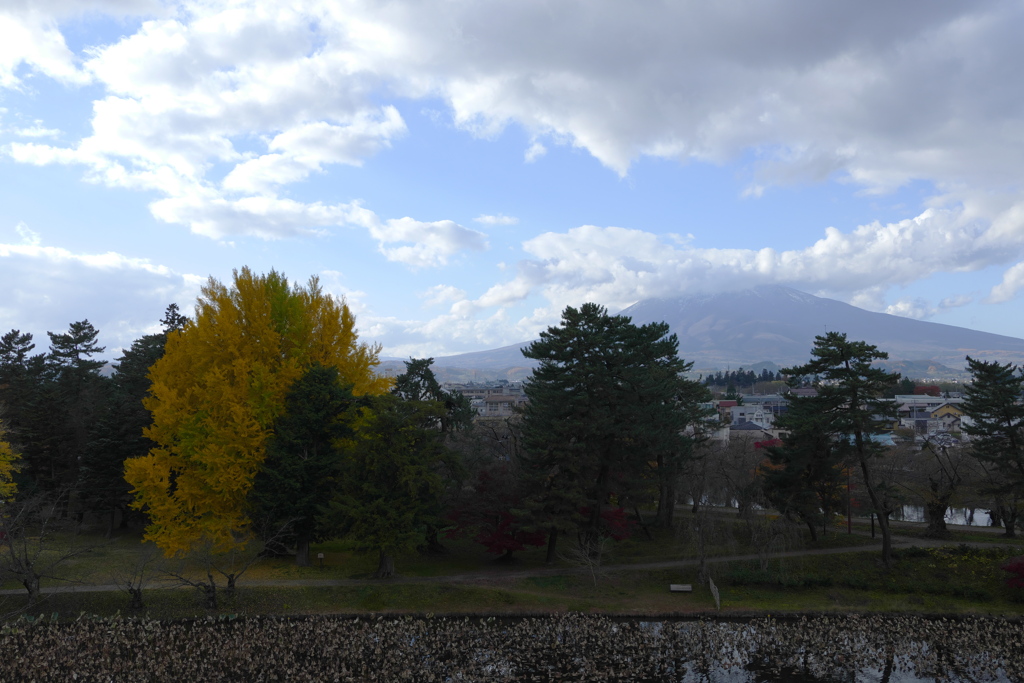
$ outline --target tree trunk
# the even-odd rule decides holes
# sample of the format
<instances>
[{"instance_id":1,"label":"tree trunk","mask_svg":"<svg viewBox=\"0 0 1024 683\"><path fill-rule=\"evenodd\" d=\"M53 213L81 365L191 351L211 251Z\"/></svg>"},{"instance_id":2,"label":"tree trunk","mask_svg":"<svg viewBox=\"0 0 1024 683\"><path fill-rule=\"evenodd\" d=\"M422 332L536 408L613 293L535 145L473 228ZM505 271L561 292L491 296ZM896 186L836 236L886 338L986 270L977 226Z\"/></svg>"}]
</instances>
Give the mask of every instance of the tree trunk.
<instances>
[{"instance_id":1,"label":"tree trunk","mask_svg":"<svg viewBox=\"0 0 1024 683\"><path fill-rule=\"evenodd\" d=\"M806 517L805 522L809 530L812 542L817 544L818 538L815 520L811 517Z\"/></svg>"},{"instance_id":2,"label":"tree trunk","mask_svg":"<svg viewBox=\"0 0 1024 683\"><path fill-rule=\"evenodd\" d=\"M392 578L395 573L393 556L382 549L380 552L378 568L374 576L376 578L383 579Z\"/></svg>"},{"instance_id":3,"label":"tree trunk","mask_svg":"<svg viewBox=\"0 0 1024 683\"><path fill-rule=\"evenodd\" d=\"M638 524L643 531L645 535L648 540L654 540L652 535L639 510L638 506L634 504L632 507Z\"/></svg>"},{"instance_id":4,"label":"tree trunk","mask_svg":"<svg viewBox=\"0 0 1024 683\"><path fill-rule=\"evenodd\" d=\"M144 608L144 604L142 598L142 588L129 587L128 591L131 597L130 608L136 610Z\"/></svg>"},{"instance_id":5,"label":"tree trunk","mask_svg":"<svg viewBox=\"0 0 1024 683\"><path fill-rule=\"evenodd\" d=\"M659 528L666 529L672 528L673 522L676 496L675 485L664 483L659 486L659 496L658 507L655 520L655 526Z\"/></svg>"},{"instance_id":6,"label":"tree trunk","mask_svg":"<svg viewBox=\"0 0 1024 683\"><path fill-rule=\"evenodd\" d=\"M549 532L548 544L545 563L550 565L554 562L556 550L556 546L558 537L558 530L556 527L552 527Z\"/></svg>"},{"instance_id":7,"label":"tree trunk","mask_svg":"<svg viewBox=\"0 0 1024 683\"><path fill-rule=\"evenodd\" d=\"M41 591L39 576L32 575L22 580L22 582L28 593L28 601L29 605L33 605L38 601Z\"/></svg>"},{"instance_id":8,"label":"tree trunk","mask_svg":"<svg viewBox=\"0 0 1024 683\"><path fill-rule=\"evenodd\" d=\"M1004 536L1010 538L1016 538L1015 528L1015 524L1018 514L1016 510L1008 507L1002 511L1002 519L1005 530Z\"/></svg>"},{"instance_id":9,"label":"tree trunk","mask_svg":"<svg viewBox=\"0 0 1024 683\"><path fill-rule=\"evenodd\" d=\"M439 539L439 529L432 524L428 524L426 528L426 538L425 553L428 555L445 555L449 553L448 548L443 545Z\"/></svg>"},{"instance_id":10,"label":"tree trunk","mask_svg":"<svg viewBox=\"0 0 1024 683\"><path fill-rule=\"evenodd\" d=\"M600 468L595 488L595 499L592 504L587 536L588 545L601 534L602 510L604 504L608 496L607 492L610 469L606 464Z\"/></svg>"},{"instance_id":11,"label":"tree trunk","mask_svg":"<svg viewBox=\"0 0 1024 683\"><path fill-rule=\"evenodd\" d=\"M300 538L297 539L296 546L296 564L299 566L310 566L310 540L307 538Z\"/></svg>"},{"instance_id":12,"label":"tree trunk","mask_svg":"<svg viewBox=\"0 0 1024 683\"><path fill-rule=\"evenodd\" d=\"M925 509L928 525L926 535L933 538L944 538L948 536L949 532L945 520L945 515L948 509L948 505L944 502L933 502L925 504Z\"/></svg>"},{"instance_id":13,"label":"tree trunk","mask_svg":"<svg viewBox=\"0 0 1024 683\"><path fill-rule=\"evenodd\" d=\"M753 500L751 495L744 493L737 497L736 501L737 503L737 507L738 517L742 519L749 519L753 513Z\"/></svg>"},{"instance_id":14,"label":"tree trunk","mask_svg":"<svg viewBox=\"0 0 1024 683\"><path fill-rule=\"evenodd\" d=\"M206 606L208 609L215 610L218 608L216 585L211 578L211 582L203 585L203 591L206 602Z\"/></svg>"},{"instance_id":15,"label":"tree trunk","mask_svg":"<svg viewBox=\"0 0 1024 683\"><path fill-rule=\"evenodd\" d=\"M707 555L705 545L707 526L705 523L708 520L698 518L696 521L696 537L698 549L698 582L702 584L707 582L710 575L707 563Z\"/></svg>"},{"instance_id":16,"label":"tree trunk","mask_svg":"<svg viewBox=\"0 0 1024 683\"><path fill-rule=\"evenodd\" d=\"M864 480L864 485L867 490L877 517L882 537L882 561L886 569L892 569L892 543L888 517L888 513L884 511L874 487L871 482L869 466L866 458L862 454L859 459Z\"/></svg>"}]
</instances>

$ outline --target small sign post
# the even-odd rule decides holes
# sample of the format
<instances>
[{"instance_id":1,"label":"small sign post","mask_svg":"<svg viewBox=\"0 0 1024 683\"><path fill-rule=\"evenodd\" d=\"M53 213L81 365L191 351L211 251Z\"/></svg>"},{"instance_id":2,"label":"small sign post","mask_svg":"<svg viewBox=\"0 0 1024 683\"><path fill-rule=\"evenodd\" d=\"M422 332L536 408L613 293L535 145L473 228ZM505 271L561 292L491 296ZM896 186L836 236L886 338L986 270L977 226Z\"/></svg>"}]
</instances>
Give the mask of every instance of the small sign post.
<instances>
[{"instance_id":1,"label":"small sign post","mask_svg":"<svg viewBox=\"0 0 1024 683\"><path fill-rule=\"evenodd\" d=\"M321 570L323 568L324 558L324 553L322 552L318 552L317 556Z\"/></svg>"}]
</instances>

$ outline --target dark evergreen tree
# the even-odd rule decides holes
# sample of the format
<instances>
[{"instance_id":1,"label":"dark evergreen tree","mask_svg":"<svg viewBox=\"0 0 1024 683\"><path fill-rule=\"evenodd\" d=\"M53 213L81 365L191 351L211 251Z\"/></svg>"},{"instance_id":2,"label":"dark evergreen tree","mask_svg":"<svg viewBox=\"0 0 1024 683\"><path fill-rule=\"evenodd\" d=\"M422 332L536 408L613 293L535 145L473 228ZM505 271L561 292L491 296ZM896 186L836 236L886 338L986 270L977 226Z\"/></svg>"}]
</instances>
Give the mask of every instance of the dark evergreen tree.
<instances>
[{"instance_id":1,"label":"dark evergreen tree","mask_svg":"<svg viewBox=\"0 0 1024 683\"><path fill-rule=\"evenodd\" d=\"M635 327L626 316L609 316L605 308L589 302L578 309L566 307L560 327L551 327L522 352L541 363L524 387L529 400L523 412L522 434L525 451L523 469L536 492L525 504L536 526L549 533L548 560L552 561L560 532L579 530L585 542L593 544L602 532L603 512L613 493L621 500L635 496L649 461L677 447L687 420L675 401L680 392L679 376L689 367L677 357L678 341L664 322Z\"/></svg>"},{"instance_id":2,"label":"dark evergreen tree","mask_svg":"<svg viewBox=\"0 0 1024 683\"><path fill-rule=\"evenodd\" d=\"M350 387L341 385L337 368L314 365L293 385L285 399L285 414L274 424L274 435L267 446L267 456L254 481L250 496L252 507L250 517L264 536L276 535L278 530L287 526L288 534L277 535L281 542L293 541L296 548L296 563L302 566L309 565L309 547L311 542L322 539L319 517L321 509L328 504L335 485L335 477L343 457L342 440L353 438L356 405Z\"/></svg>"},{"instance_id":3,"label":"dark evergreen tree","mask_svg":"<svg viewBox=\"0 0 1024 683\"><path fill-rule=\"evenodd\" d=\"M460 393L442 390L431 368L433 358L421 359L411 359L405 362L406 371L396 378L393 393L406 401L433 402L441 406L442 410L434 425L447 443L454 434L471 429L474 412L468 399ZM425 544L421 549L430 554L444 554L448 551L439 539L444 506L454 501L463 482L464 468L456 464L460 461L454 457L442 459L441 464L445 466L438 472L444 485L444 495L438 498L436 510L428 516L425 531Z\"/></svg>"},{"instance_id":4,"label":"dark evergreen tree","mask_svg":"<svg viewBox=\"0 0 1024 683\"><path fill-rule=\"evenodd\" d=\"M47 333L51 342L48 362L56 369L57 374L66 380L81 382L86 381L93 376L98 375L99 371L106 363L101 360L93 359L92 356L103 352L106 347L100 347L97 342L98 332L88 320L70 323L68 333Z\"/></svg>"},{"instance_id":5,"label":"dark evergreen tree","mask_svg":"<svg viewBox=\"0 0 1024 683\"><path fill-rule=\"evenodd\" d=\"M91 357L104 351L97 343L98 331L86 320L71 324L67 333L49 333L51 344L49 354L30 357L24 367L26 381L17 400L18 422L16 438L24 460L22 476L29 487L46 491L71 490L77 482L80 464L89 443L93 437L98 415L107 397L107 380L99 374L105 362ZM72 496L60 499L74 508L77 503Z\"/></svg>"},{"instance_id":6,"label":"dark evergreen tree","mask_svg":"<svg viewBox=\"0 0 1024 683\"><path fill-rule=\"evenodd\" d=\"M163 354L166 338L164 332L144 336L134 341L116 362L115 371L110 380L107 399L99 411L92 438L83 452L78 488L81 502L87 510L108 515L108 535L113 533L119 515L122 529L128 524L131 500L130 488L124 478L124 463L126 459L145 455L156 445L144 436L144 430L152 424L151 416L142 403L150 388L149 369Z\"/></svg>"},{"instance_id":7,"label":"dark evergreen tree","mask_svg":"<svg viewBox=\"0 0 1024 683\"><path fill-rule=\"evenodd\" d=\"M988 491L995 497L997 510L1009 537L1015 537L1015 523L1020 511L1020 503L1024 501L1024 371L1009 363L1003 364L977 360L967 356L967 363L973 379L966 389L964 412L971 420L964 423L964 431L971 436L971 447L976 457L997 473L997 484Z\"/></svg>"},{"instance_id":8,"label":"dark evergreen tree","mask_svg":"<svg viewBox=\"0 0 1024 683\"><path fill-rule=\"evenodd\" d=\"M151 384L148 371L163 355L168 333L180 329L187 319L180 315L176 304L171 303L167 308L161 322L164 328L162 332L143 336L135 341L115 362L105 403L96 411L96 422L92 437L83 453L78 480L79 501L87 510L108 515L108 535L112 534L119 514L122 529L126 526L132 513L130 488L124 478L124 463L126 459L144 456L157 445L144 436L144 430L152 424L152 416L143 405L143 399L149 395Z\"/></svg>"},{"instance_id":9,"label":"dark evergreen tree","mask_svg":"<svg viewBox=\"0 0 1024 683\"><path fill-rule=\"evenodd\" d=\"M422 538L428 523L436 523L436 513L444 485L439 472L455 455L445 446L443 434L435 427L443 412L443 404L432 401L407 401L394 394L364 398L365 411L359 426L359 435L347 452L338 470L336 491L324 518L327 527L339 535L347 537L356 549L378 552L379 564L376 576L384 578L393 576L395 555L414 546L416 540Z\"/></svg>"},{"instance_id":10,"label":"dark evergreen tree","mask_svg":"<svg viewBox=\"0 0 1024 683\"><path fill-rule=\"evenodd\" d=\"M30 356L31 352L35 347L30 333L23 333L15 329L0 337L0 418L4 423L8 432L8 438L17 452L24 452L25 439L31 405L36 401L36 393L42 378L42 356Z\"/></svg>"},{"instance_id":11,"label":"dark evergreen tree","mask_svg":"<svg viewBox=\"0 0 1024 683\"><path fill-rule=\"evenodd\" d=\"M20 330L13 329L0 338L0 386L5 390L20 377L24 374L30 352L35 348L32 333L21 333Z\"/></svg>"},{"instance_id":12,"label":"dark evergreen tree","mask_svg":"<svg viewBox=\"0 0 1024 683\"><path fill-rule=\"evenodd\" d=\"M698 445L707 441L709 425L718 412L710 405L711 397L710 392L696 381L687 380L679 371L679 367L669 368L662 366L660 369L666 380L676 383L672 400L664 400L666 394L659 391L649 392L654 402L647 434L654 435L657 441L647 444L655 454L655 470L658 492L655 525L665 529L673 528L678 484L688 462L696 456L695 450ZM682 365L682 371L687 373L692 367L692 363L687 362ZM674 425L678 429L674 431L664 425Z\"/></svg>"},{"instance_id":13,"label":"dark evergreen tree","mask_svg":"<svg viewBox=\"0 0 1024 683\"><path fill-rule=\"evenodd\" d=\"M898 373L890 373L871 366L875 360L888 359L888 354L863 341L849 341L844 333L831 332L816 337L811 360L804 365L782 371L790 377L815 376L819 400L816 404L827 419L822 428L835 436L843 457L859 464L873 509L877 516L883 543L883 562L888 569L892 566L892 543L888 517L892 513L880 494L881 483L872 477L872 460L883 455L885 448L875 437L888 430L895 421L897 408L894 403L883 399L886 389L899 379Z\"/></svg>"},{"instance_id":14,"label":"dark evergreen tree","mask_svg":"<svg viewBox=\"0 0 1024 683\"><path fill-rule=\"evenodd\" d=\"M470 428L472 422L473 412L468 398L457 392L452 392L442 389L430 367L434 358L412 359L405 362L406 371L396 378L393 393L408 401L433 401L443 405L444 411L438 422L438 427L443 433L448 434Z\"/></svg>"},{"instance_id":15,"label":"dark evergreen tree","mask_svg":"<svg viewBox=\"0 0 1024 683\"><path fill-rule=\"evenodd\" d=\"M839 494L843 487L843 460L842 435L835 430L837 426L829 413L830 404L827 398L790 396L788 411L777 418L774 426L785 435L780 445L767 447L769 464L761 470L764 481L764 492L770 503L782 514L795 516L806 524L813 540L817 541L817 528L819 524L825 528L828 521L841 505Z\"/></svg>"},{"instance_id":16,"label":"dark evergreen tree","mask_svg":"<svg viewBox=\"0 0 1024 683\"><path fill-rule=\"evenodd\" d=\"M188 322L188 318L180 313L177 303L170 303L165 311L164 317L159 321L164 325L164 334L174 331L178 331L184 328L185 324Z\"/></svg>"}]
</instances>

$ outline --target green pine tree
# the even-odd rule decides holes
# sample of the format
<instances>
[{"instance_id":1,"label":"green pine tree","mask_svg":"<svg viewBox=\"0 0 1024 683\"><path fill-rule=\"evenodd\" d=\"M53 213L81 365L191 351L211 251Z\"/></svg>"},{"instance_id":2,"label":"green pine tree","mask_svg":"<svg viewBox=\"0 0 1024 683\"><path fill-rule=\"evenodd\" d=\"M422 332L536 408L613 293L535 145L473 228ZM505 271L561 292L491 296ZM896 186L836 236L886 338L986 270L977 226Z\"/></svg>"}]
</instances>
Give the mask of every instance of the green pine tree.
<instances>
[{"instance_id":1,"label":"green pine tree","mask_svg":"<svg viewBox=\"0 0 1024 683\"><path fill-rule=\"evenodd\" d=\"M863 341L849 341L844 333L830 332L823 336L817 336L811 352L812 358L807 364L782 371L790 377L815 376L819 399L816 403L825 419L822 429L836 437L838 447L851 462L859 464L873 509L877 516L883 543L882 553L884 566L892 567L892 540L888 519L892 511L886 504L880 488L883 484L872 477L872 461L885 453L885 447L876 437L888 430L895 421L897 408L895 404L882 398L889 387L899 380L899 374L872 367L874 360L888 359L888 354Z\"/></svg>"},{"instance_id":2,"label":"green pine tree","mask_svg":"<svg viewBox=\"0 0 1024 683\"><path fill-rule=\"evenodd\" d=\"M677 399L683 390L680 379L689 366L677 357L678 341L664 322L636 327L627 317L609 315L604 307L589 302L577 309L568 306L562 314L562 326L550 328L522 352L527 357L541 361L524 387L529 400L523 412L522 432L525 451L522 468L536 492L525 503L526 511L536 527L549 532L548 561L553 561L559 533L579 531L586 542L594 544L602 532L602 511L614 493L620 502L638 496L650 462L685 449L683 433L688 420Z\"/></svg>"},{"instance_id":3,"label":"green pine tree","mask_svg":"<svg viewBox=\"0 0 1024 683\"><path fill-rule=\"evenodd\" d=\"M964 431L971 436L971 448L978 459L995 470L999 484L991 488L1008 537L1015 537L1015 523L1020 511L1020 504L1024 499L1024 370L1009 363L1003 364L972 359L968 355L967 360L972 380L966 391L964 414L971 419L964 422Z\"/></svg>"},{"instance_id":4,"label":"green pine tree","mask_svg":"<svg viewBox=\"0 0 1024 683\"><path fill-rule=\"evenodd\" d=\"M337 368L316 364L293 384L285 398L285 414L274 423L274 435L267 445L267 456L255 478L249 497L253 509L250 516L262 537L275 537L278 543L294 541L296 549L296 563L302 567L310 564L309 543L323 539L320 511L328 504L335 485L335 476L343 458L343 442L352 440L354 433L352 425L356 417L355 401L350 387L341 385ZM287 528L288 533L278 534L281 528Z\"/></svg>"},{"instance_id":5,"label":"green pine tree","mask_svg":"<svg viewBox=\"0 0 1024 683\"><path fill-rule=\"evenodd\" d=\"M79 499L86 509L108 515L108 536L113 533L116 520L119 513L122 528L127 525L131 501L130 488L124 478L124 463L126 459L145 455L156 445L144 436L143 432L152 422L151 415L141 402L149 393L148 369L162 356L166 339L163 333L142 336L134 342L116 362L116 370L110 379L106 400L97 412L90 439L84 449L78 479Z\"/></svg>"},{"instance_id":6,"label":"green pine tree","mask_svg":"<svg viewBox=\"0 0 1024 683\"><path fill-rule=\"evenodd\" d=\"M813 541L817 541L817 529L820 524L824 529L831 515L839 509L839 493L843 486L843 459L841 435L836 432L828 410L829 398L791 396L787 411L776 420L775 427L785 435L781 445L767 448L769 464L761 469L765 494L771 504L782 514L796 516L807 525Z\"/></svg>"},{"instance_id":7,"label":"green pine tree","mask_svg":"<svg viewBox=\"0 0 1024 683\"><path fill-rule=\"evenodd\" d=\"M425 534L429 525L438 523L439 500L445 488L441 471L457 466L454 453L445 445L444 433L436 427L445 411L443 402L427 400L406 400L395 394L364 398L364 413L359 422L358 435L338 467L336 492L323 516L327 527L347 538L355 549L378 552L379 562L376 577L385 578L395 575L395 555L412 548Z\"/></svg>"}]
</instances>

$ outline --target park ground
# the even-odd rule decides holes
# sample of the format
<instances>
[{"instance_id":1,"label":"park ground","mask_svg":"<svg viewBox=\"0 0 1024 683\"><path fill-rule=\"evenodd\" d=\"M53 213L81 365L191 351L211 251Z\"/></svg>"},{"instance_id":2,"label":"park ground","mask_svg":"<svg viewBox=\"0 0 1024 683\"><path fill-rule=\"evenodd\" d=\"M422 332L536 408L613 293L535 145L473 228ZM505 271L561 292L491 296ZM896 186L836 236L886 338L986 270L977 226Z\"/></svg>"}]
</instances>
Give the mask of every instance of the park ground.
<instances>
[{"instance_id":1,"label":"park ground","mask_svg":"<svg viewBox=\"0 0 1024 683\"><path fill-rule=\"evenodd\" d=\"M880 538L871 539L868 520L855 520L849 534L845 520L813 544L804 530L793 530L767 547L752 538L750 524L720 510L705 541L705 569L720 592L721 608L717 607L709 584L698 581L701 562L689 512L682 513L675 529L635 533L631 539L611 544L599 568L565 553L552 567L544 564L544 548L520 551L513 561L498 561L469 539L445 540L449 553L430 556L412 552L396 558L397 578L375 581L376 555L351 552L342 541L313 546L314 567L298 567L290 557L265 558L243 574L233 594L220 589L218 610L206 609L198 591L169 581L159 560L147 567L142 609L131 609L128 594L118 589L112 577L137 563L142 547L139 533L125 533L112 539L86 534L60 540L89 549L61 566L62 580L44 579L43 600L27 607L24 589L12 580L0 585L0 614L66 619L86 615L116 615L169 619L217 616L394 613L521 615L570 611L624 615L774 614L817 612L860 612L1024 616L1024 590L1008 587L1002 564L1024 553L1024 539L1006 539L997 528L951 527L948 539L926 539L923 524L895 523L895 567L887 571L881 564ZM692 584L692 593L671 593L670 584ZM198 576L203 568L193 565L186 570Z\"/></svg>"}]
</instances>

